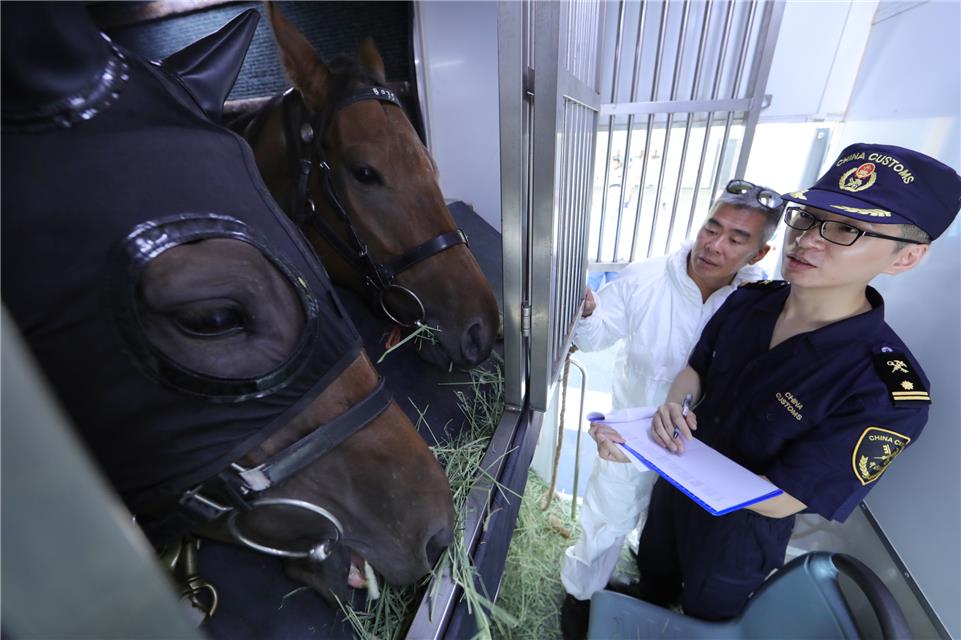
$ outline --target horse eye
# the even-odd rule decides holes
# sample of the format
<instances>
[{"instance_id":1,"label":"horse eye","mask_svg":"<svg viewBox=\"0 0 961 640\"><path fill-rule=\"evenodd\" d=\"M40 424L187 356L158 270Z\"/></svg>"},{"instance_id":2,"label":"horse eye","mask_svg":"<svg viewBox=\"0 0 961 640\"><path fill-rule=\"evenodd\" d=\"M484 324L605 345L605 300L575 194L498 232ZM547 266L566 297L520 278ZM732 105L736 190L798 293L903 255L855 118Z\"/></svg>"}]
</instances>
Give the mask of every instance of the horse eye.
<instances>
[{"instance_id":1,"label":"horse eye","mask_svg":"<svg viewBox=\"0 0 961 640\"><path fill-rule=\"evenodd\" d=\"M366 185L378 184L382 183L379 173L370 166L362 164L357 164L350 168L352 176L359 182Z\"/></svg>"},{"instance_id":2,"label":"horse eye","mask_svg":"<svg viewBox=\"0 0 961 640\"><path fill-rule=\"evenodd\" d=\"M227 307L217 307L219 308L182 312L175 317L174 321L179 328L186 333L197 337L210 338L218 338L230 336L245 330L244 318L238 310Z\"/></svg>"}]
</instances>

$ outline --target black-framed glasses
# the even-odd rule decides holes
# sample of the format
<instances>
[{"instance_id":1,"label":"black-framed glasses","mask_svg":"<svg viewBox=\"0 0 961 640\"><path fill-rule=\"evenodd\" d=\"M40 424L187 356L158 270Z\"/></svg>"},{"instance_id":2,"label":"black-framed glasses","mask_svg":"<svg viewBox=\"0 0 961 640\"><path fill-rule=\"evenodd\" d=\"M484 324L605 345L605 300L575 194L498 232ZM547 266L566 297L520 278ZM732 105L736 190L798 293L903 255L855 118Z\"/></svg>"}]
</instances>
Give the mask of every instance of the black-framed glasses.
<instances>
[{"instance_id":1,"label":"black-framed glasses","mask_svg":"<svg viewBox=\"0 0 961 640\"><path fill-rule=\"evenodd\" d=\"M842 221L828 220L821 219L807 211L802 206L790 206L785 210L784 217L785 224L790 228L800 231L806 231L818 226L821 237L832 243L844 246L849 246L855 243L860 237L865 236L915 244L923 244L922 242L902 237L885 235L864 230Z\"/></svg>"},{"instance_id":2,"label":"black-framed glasses","mask_svg":"<svg viewBox=\"0 0 961 640\"><path fill-rule=\"evenodd\" d=\"M778 193L745 180L736 179L729 181L725 189L728 193L735 194L743 194L758 189L756 197L759 204L769 209L779 209L783 204L783 200Z\"/></svg>"}]
</instances>

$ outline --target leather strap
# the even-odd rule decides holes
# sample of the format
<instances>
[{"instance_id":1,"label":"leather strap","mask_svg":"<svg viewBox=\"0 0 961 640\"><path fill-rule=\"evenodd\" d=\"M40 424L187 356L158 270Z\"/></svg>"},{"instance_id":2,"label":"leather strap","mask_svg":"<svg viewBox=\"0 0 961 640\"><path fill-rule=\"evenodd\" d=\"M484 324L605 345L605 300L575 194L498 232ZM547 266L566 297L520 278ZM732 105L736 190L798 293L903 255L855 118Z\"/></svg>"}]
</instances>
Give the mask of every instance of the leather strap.
<instances>
[{"instance_id":1,"label":"leather strap","mask_svg":"<svg viewBox=\"0 0 961 640\"><path fill-rule=\"evenodd\" d=\"M398 274L408 269L416 264L445 250L461 244L468 245L468 239L465 233L460 229L452 231L439 235L410 250L404 254L386 261L383 265L387 277L390 281Z\"/></svg>"}]
</instances>

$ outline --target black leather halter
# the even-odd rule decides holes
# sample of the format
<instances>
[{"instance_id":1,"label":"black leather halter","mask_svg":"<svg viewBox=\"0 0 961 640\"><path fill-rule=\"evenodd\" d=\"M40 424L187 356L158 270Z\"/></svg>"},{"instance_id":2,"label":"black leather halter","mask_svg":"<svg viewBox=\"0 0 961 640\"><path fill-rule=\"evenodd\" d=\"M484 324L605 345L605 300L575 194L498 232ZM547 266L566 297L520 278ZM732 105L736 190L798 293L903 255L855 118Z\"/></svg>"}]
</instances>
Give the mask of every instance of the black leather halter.
<instances>
[{"instance_id":1,"label":"black leather halter","mask_svg":"<svg viewBox=\"0 0 961 640\"><path fill-rule=\"evenodd\" d=\"M231 464L229 468L195 486L180 496L174 509L156 520L141 520L139 524L154 543L159 545L199 526L223 517L227 518L228 528L238 542L257 551L281 557L302 558L317 562L323 562L342 535L342 526L335 516L323 508L304 501L281 498L260 498L261 494L299 472L371 422L387 409L392 398L382 377L372 391L347 410L252 468L245 468L237 463ZM256 542L241 532L236 518L239 514L270 505L281 505L308 511L325 519L333 525L332 537L323 539L302 552L279 549ZM359 347L348 354L352 360L359 352Z\"/></svg>"},{"instance_id":2,"label":"black leather halter","mask_svg":"<svg viewBox=\"0 0 961 640\"><path fill-rule=\"evenodd\" d=\"M292 217L301 226L311 225L354 270L363 276L365 286L376 296L385 315L396 324L408 327L423 324L426 313L423 303L413 291L395 282L396 277L405 270L445 250L469 242L466 235L460 228L440 234L400 255L378 262L371 256L366 242L360 237L348 211L336 192L332 177L332 170L323 147L323 135L334 114L341 109L362 100L373 100L401 106L394 92L384 87L372 85L362 85L348 96L330 108L313 115L309 113L299 92L294 89L289 90L281 97L285 137L291 174L295 184L288 206ZM318 213L309 193L310 178L314 166L319 170L325 197L333 210L347 229L345 240ZM386 296L390 293L408 297L419 310L419 317L409 321L392 312Z\"/></svg>"}]
</instances>

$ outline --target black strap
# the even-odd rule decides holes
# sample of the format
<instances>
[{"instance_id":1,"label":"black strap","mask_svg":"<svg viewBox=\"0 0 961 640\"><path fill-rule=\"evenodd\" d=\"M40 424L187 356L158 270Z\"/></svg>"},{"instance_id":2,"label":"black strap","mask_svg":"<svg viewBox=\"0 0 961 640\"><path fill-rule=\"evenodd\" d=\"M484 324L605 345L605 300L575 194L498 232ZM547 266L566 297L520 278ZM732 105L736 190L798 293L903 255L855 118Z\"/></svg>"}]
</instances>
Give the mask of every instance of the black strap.
<instances>
[{"instance_id":1,"label":"black strap","mask_svg":"<svg viewBox=\"0 0 961 640\"><path fill-rule=\"evenodd\" d=\"M381 377L375 388L356 404L330 421L319 426L306 436L269 458L255 469L239 470L233 466L182 494L175 508L156 520L140 519L138 523L148 537L158 548L167 541L214 520L234 509L245 510L250 508L249 501L258 493L285 480L325 454L378 417L390 404L392 398Z\"/></svg>"},{"instance_id":2,"label":"black strap","mask_svg":"<svg viewBox=\"0 0 961 640\"><path fill-rule=\"evenodd\" d=\"M279 483L298 472L315 460L321 457L362 428L366 426L386 410L392 399L390 391L386 387L382 377L376 387L359 402L329 422L319 427L303 438L264 461L257 469L261 473L274 485Z\"/></svg>"},{"instance_id":3,"label":"black strap","mask_svg":"<svg viewBox=\"0 0 961 640\"><path fill-rule=\"evenodd\" d=\"M391 280L398 274L420 262L447 249L461 244L468 245L467 235L460 229L452 231L439 235L429 240L400 256L386 261L383 266L388 276Z\"/></svg>"},{"instance_id":4,"label":"black strap","mask_svg":"<svg viewBox=\"0 0 961 640\"><path fill-rule=\"evenodd\" d=\"M349 105L364 100L375 100L401 106L396 94L383 86L361 86L347 97L317 116L309 123L307 109L299 92L291 90L283 97L283 119L288 152L289 170L294 183L287 211L302 226L310 224L333 249L354 269L363 275L367 287L379 292L386 290L400 273L418 263L449 248L467 243L466 235L459 229L438 235L407 252L378 264L370 254L367 244L359 235L345 206L338 196L322 142L323 133L332 114ZM309 197L311 171L315 165L318 169L326 200L346 230L346 239L321 217Z\"/></svg>"}]
</instances>

